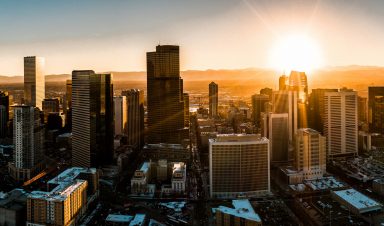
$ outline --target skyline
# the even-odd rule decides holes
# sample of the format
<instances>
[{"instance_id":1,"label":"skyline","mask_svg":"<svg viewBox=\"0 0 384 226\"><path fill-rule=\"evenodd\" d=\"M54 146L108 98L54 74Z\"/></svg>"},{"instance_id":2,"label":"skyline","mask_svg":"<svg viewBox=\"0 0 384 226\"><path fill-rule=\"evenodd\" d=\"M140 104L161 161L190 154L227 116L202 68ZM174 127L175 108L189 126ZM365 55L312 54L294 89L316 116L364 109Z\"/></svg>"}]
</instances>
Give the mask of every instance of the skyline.
<instances>
[{"instance_id":1,"label":"skyline","mask_svg":"<svg viewBox=\"0 0 384 226\"><path fill-rule=\"evenodd\" d=\"M46 74L56 74L69 73L73 70L86 68L98 71L145 71L145 53L150 50L154 44L176 44L181 46L181 70L231 69L248 68L272 68L269 57L280 38L298 34L309 36L322 51L323 66L365 65L376 66L384 66L384 59L380 55L384 48L380 40L384 39L384 31L380 30L380 21L384 20L384 3L378 0L366 2L354 1L271 1L232 0L204 2L200 0L192 2L164 1L129 2L125 1L106 2L102 1L80 1L52 2L44 0L31 1L1 1L0 6L0 25L6 35L0 36L0 75L22 75L22 57L32 55L42 56L46 58Z\"/></svg>"}]
</instances>

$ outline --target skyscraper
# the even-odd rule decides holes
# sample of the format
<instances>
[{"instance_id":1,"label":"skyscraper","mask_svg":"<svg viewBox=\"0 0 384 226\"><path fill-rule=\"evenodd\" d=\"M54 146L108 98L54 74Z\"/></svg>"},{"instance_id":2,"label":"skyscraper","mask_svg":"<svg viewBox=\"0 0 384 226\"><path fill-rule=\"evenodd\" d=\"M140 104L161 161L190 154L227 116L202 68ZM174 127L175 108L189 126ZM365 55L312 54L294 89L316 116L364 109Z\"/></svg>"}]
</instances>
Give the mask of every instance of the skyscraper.
<instances>
[{"instance_id":1,"label":"skyscraper","mask_svg":"<svg viewBox=\"0 0 384 226\"><path fill-rule=\"evenodd\" d=\"M24 57L24 100L26 105L34 106L42 110L42 102L45 97L45 77L43 73L45 62L44 58L40 57L33 56Z\"/></svg>"},{"instance_id":2,"label":"skyscraper","mask_svg":"<svg viewBox=\"0 0 384 226\"><path fill-rule=\"evenodd\" d=\"M148 120L148 143L181 143L183 138L184 120L184 108L183 85L183 81L180 76L179 55L179 46L167 45L158 45L155 52L147 52L147 98Z\"/></svg>"},{"instance_id":3,"label":"skyscraper","mask_svg":"<svg viewBox=\"0 0 384 226\"><path fill-rule=\"evenodd\" d=\"M56 113L60 112L60 108L59 99L55 98L47 99L47 98L43 100L42 105L42 110L44 114L44 121L47 122L47 120L49 113L58 112Z\"/></svg>"},{"instance_id":4,"label":"skyscraper","mask_svg":"<svg viewBox=\"0 0 384 226\"><path fill-rule=\"evenodd\" d=\"M96 74L90 70L84 70L82 71L73 71L72 74L72 157L72 166L89 167L100 167L101 165L110 163L112 159L113 151L114 123L113 122L113 87L111 74Z\"/></svg>"},{"instance_id":5,"label":"skyscraper","mask_svg":"<svg viewBox=\"0 0 384 226\"><path fill-rule=\"evenodd\" d=\"M218 113L218 86L216 83L212 82L209 85L209 116L215 118L213 117L217 117Z\"/></svg>"},{"instance_id":6,"label":"skyscraper","mask_svg":"<svg viewBox=\"0 0 384 226\"><path fill-rule=\"evenodd\" d=\"M66 80L66 89L65 102L65 106L64 113L66 113L68 109L71 109L72 107L72 80Z\"/></svg>"},{"instance_id":7,"label":"skyscraper","mask_svg":"<svg viewBox=\"0 0 384 226\"><path fill-rule=\"evenodd\" d=\"M13 178L18 181L22 181L30 179L38 173L43 157L43 141L44 127L41 123L40 113L38 109L32 106L21 105L19 106L14 106L14 112L13 129L14 133L13 140L15 146L14 149L14 159L12 164L10 164L10 171Z\"/></svg>"},{"instance_id":8,"label":"skyscraper","mask_svg":"<svg viewBox=\"0 0 384 226\"><path fill-rule=\"evenodd\" d=\"M297 170L302 171L304 179L313 179L322 178L324 173L326 172L326 142L325 138L318 132L312 129L308 128L300 128L295 137L295 150L296 154L295 161L295 166Z\"/></svg>"},{"instance_id":9,"label":"skyscraper","mask_svg":"<svg viewBox=\"0 0 384 226\"><path fill-rule=\"evenodd\" d=\"M261 138L260 136L253 134L246 135L242 134L221 134L213 139L209 139L209 161L210 183L210 194L212 198L235 198L238 196L254 196L270 192L269 151L269 142L267 138Z\"/></svg>"},{"instance_id":10,"label":"skyscraper","mask_svg":"<svg viewBox=\"0 0 384 226\"><path fill-rule=\"evenodd\" d=\"M368 87L368 118L369 128L370 132L380 133L384 133L384 118L383 103L384 91L384 87Z\"/></svg>"},{"instance_id":11,"label":"skyscraper","mask_svg":"<svg viewBox=\"0 0 384 226\"><path fill-rule=\"evenodd\" d=\"M125 125L125 132L124 132L127 136L128 144L133 146L139 149L144 145L144 91L137 89L126 90L122 91L122 96L126 96L126 103L127 105L125 114L126 114L127 121Z\"/></svg>"},{"instance_id":12,"label":"skyscraper","mask_svg":"<svg viewBox=\"0 0 384 226\"><path fill-rule=\"evenodd\" d=\"M185 127L189 127L190 121L189 103L189 94L187 93L182 94L184 95L184 125Z\"/></svg>"},{"instance_id":13,"label":"skyscraper","mask_svg":"<svg viewBox=\"0 0 384 226\"><path fill-rule=\"evenodd\" d=\"M0 138L4 138L6 136L7 132L7 124L9 120L9 99L8 92L6 92L0 91Z\"/></svg>"},{"instance_id":14,"label":"skyscraper","mask_svg":"<svg viewBox=\"0 0 384 226\"><path fill-rule=\"evenodd\" d=\"M127 106L126 97L124 96L114 96L113 101L114 99L114 110L115 130L115 135L121 135L125 132L124 131L127 121Z\"/></svg>"},{"instance_id":15,"label":"skyscraper","mask_svg":"<svg viewBox=\"0 0 384 226\"><path fill-rule=\"evenodd\" d=\"M272 100L273 110L274 113L288 113L288 124L289 134L288 132L289 141L292 142L295 134L298 128L298 97L297 92L293 91L277 91L273 92Z\"/></svg>"},{"instance_id":16,"label":"skyscraper","mask_svg":"<svg viewBox=\"0 0 384 226\"><path fill-rule=\"evenodd\" d=\"M271 162L277 162L275 163L283 162L287 162L289 159L288 153L289 151L289 133L288 122L289 118L287 113L268 113L268 138L270 141L270 158Z\"/></svg>"},{"instance_id":17,"label":"skyscraper","mask_svg":"<svg viewBox=\"0 0 384 226\"><path fill-rule=\"evenodd\" d=\"M325 109L324 94L327 92L336 92L339 90L337 89L312 89L312 92L309 99L309 126L315 130L323 134L324 118Z\"/></svg>"},{"instance_id":18,"label":"skyscraper","mask_svg":"<svg viewBox=\"0 0 384 226\"><path fill-rule=\"evenodd\" d=\"M327 156L333 156L351 154L356 154L358 150L358 126L357 103L357 93L350 90L342 89L338 92L326 92L324 95L325 112L324 117L324 135L326 138Z\"/></svg>"},{"instance_id":19,"label":"skyscraper","mask_svg":"<svg viewBox=\"0 0 384 226\"><path fill-rule=\"evenodd\" d=\"M254 96L253 94L251 98L252 102L252 114L253 122L256 126L256 127L260 128L261 113L264 112L265 112L265 108L266 104L265 103L269 102L269 97L268 95L256 94Z\"/></svg>"},{"instance_id":20,"label":"skyscraper","mask_svg":"<svg viewBox=\"0 0 384 226\"><path fill-rule=\"evenodd\" d=\"M306 103L307 103L308 99L308 90L307 77L305 73L306 72L291 71L289 78L288 85L288 89L291 91L296 91L298 94L298 98L299 102Z\"/></svg>"}]
</instances>

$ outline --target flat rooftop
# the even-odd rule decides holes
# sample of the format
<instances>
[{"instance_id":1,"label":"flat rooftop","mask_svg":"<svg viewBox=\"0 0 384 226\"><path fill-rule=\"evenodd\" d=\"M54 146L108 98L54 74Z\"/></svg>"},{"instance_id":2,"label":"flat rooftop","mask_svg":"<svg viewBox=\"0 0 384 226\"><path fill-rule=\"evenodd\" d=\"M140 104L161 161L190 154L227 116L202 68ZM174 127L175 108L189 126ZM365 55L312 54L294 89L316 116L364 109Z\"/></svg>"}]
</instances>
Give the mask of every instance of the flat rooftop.
<instances>
[{"instance_id":1,"label":"flat rooftop","mask_svg":"<svg viewBox=\"0 0 384 226\"><path fill-rule=\"evenodd\" d=\"M261 218L259 216L254 210L249 201L250 200L232 200L232 204L235 208L231 208L223 206L219 206L218 208L213 208L216 210L214 211L219 211L228 214L238 217L246 219L252 221L261 222Z\"/></svg>"},{"instance_id":2,"label":"flat rooftop","mask_svg":"<svg viewBox=\"0 0 384 226\"><path fill-rule=\"evenodd\" d=\"M368 212L381 209L381 204L357 191L354 189L345 189L347 190L333 191L333 195L334 194L355 208L361 213Z\"/></svg>"},{"instance_id":3,"label":"flat rooftop","mask_svg":"<svg viewBox=\"0 0 384 226\"><path fill-rule=\"evenodd\" d=\"M149 162L145 162L141 165L140 170L140 171L147 172L150 166L150 163Z\"/></svg>"},{"instance_id":4,"label":"flat rooftop","mask_svg":"<svg viewBox=\"0 0 384 226\"><path fill-rule=\"evenodd\" d=\"M146 216L145 214L136 214L132 221L131 221L129 225L132 226L136 226L143 225L145 220Z\"/></svg>"},{"instance_id":5,"label":"flat rooftop","mask_svg":"<svg viewBox=\"0 0 384 226\"><path fill-rule=\"evenodd\" d=\"M49 181L48 180L48 184L53 184L70 183L78 177L80 173L88 173L95 174L96 172L96 168L87 168L77 167L73 167L67 169L54 178Z\"/></svg>"},{"instance_id":6,"label":"flat rooftop","mask_svg":"<svg viewBox=\"0 0 384 226\"><path fill-rule=\"evenodd\" d=\"M35 191L31 192L28 198L39 199L43 199L51 201L57 200L59 201L63 201L78 188L84 183L88 183L86 181L82 180L76 180L71 183L65 184L61 184L54 189L50 192L40 191Z\"/></svg>"},{"instance_id":7,"label":"flat rooftop","mask_svg":"<svg viewBox=\"0 0 384 226\"><path fill-rule=\"evenodd\" d=\"M268 138L262 137L258 134L218 134L216 138L209 139L210 144L211 143L220 142L269 142Z\"/></svg>"},{"instance_id":8,"label":"flat rooftop","mask_svg":"<svg viewBox=\"0 0 384 226\"><path fill-rule=\"evenodd\" d=\"M112 214L109 214L106 219L106 221L110 222L121 223L129 223L133 218L133 216L129 215Z\"/></svg>"}]
</instances>

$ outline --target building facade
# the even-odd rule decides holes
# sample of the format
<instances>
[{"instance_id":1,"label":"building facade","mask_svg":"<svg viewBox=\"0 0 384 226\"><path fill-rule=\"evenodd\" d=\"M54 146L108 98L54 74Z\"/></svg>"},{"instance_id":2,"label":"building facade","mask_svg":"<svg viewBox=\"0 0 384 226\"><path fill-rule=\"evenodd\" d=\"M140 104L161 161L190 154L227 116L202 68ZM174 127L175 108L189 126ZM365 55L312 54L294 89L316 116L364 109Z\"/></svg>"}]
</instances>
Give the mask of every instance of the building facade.
<instances>
[{"instance_id":1,"label":"building facade","mask_svg":"<svg viewBox=\"0 0 384 226\"><path fill-rule=\"evenodd\" d=\"M371 132L380 133L384 133L384 111L383 113L384 107L384 87L368 87L368 115L369 131Z\"/></svg>"},{"instance_id":2,"label":"building facade","mask_svg":"<svg viewBox=\"0 0 384 226\"><path fill-rule=\"evenodd\" d=\"M210 183L210 196L213 198L234 198L240 196L255 196L270 192L270 187L269 140L266 138L262 138L257 135L251 134L247 135L241 134L219 134L216 139L209 139L209 161Z\"/></svg>"},{"instance_id":3,"label":"building facade","mask_svg":"<svg viewBox=\"0 0 384 226\"><path fill-rule=\"evenodd\" d=\"M90 70L84 70L82 71L73 71L72 74L72 136L72 165L82 167L99 167L104 164L108 164L112 161L113 151L114 126L113 119L113 87L111 74L96 74Z\"/></svg>"},{"instance_id":4,"label":"building facade","mask_svg":"<svg viewBox=\"0 0 384 226\"><path fill-rule=\"evenodd\" d=\"M268 138L270 142L270 151L271 149L270 158L271 162L279 163L280 162L287 162L289 159L288 153L289 149L289 131L288 122L289 118L287 113L279 113L281 114L273 113L268 113Z\"/></svg>"},{"instance_id":5,"label":"building facade","mask_svg":"<svg viewBox=\"0 0 384 226\"><path fill-rule=\"evenodd\" d=\"M127 136L128 144L140 149L144 144L144 91L137 89L126 90L122 91L122 96L126 96L126 110L125 112L127 120L124 126L124 132Z\"/></svg>"},{"instance_id":6,"label":"building facade","mask_svg":"<svg viewBox=\"0 0 384 226\"><path fill-rule=\"evenodd\" d=\"M259 129L261 126L261 113L266 111L266 103L270 102L269 101L269 97L268 95L256 94L251 97L252 105L252 116L253 122Z\"/></svg>"},{"instance_id":7,"label":"building facade","mask_svg":"<svg viewBox=\"0 0 384 226\"><path fill-rule=\"evenodd\" d=\"M114 100L114 110L115 130L115 135L120 135L124 133L126 124L127 124L127 107L126 96L115 96L113 100Z\"/></svg>"},{"instance_id":8,"label":"building facade","mask_svg":"<svg viewBox=\"0 0 384 226\"><path fill-rule=\"evenodd\" d=\"M24 104L37 107L42 111L42 102L45 97L45 78L44 71L45 59L41 57L31 56L27 56L29 57L24 57Z\"/></svg>"},{"instance_id":9,"label":"building facade","mask_svg":"<svg viewBox=\"0 0 384 226\"><path fill-rule=\"evenodd\" d=\"M324 135L326 138L327 156L332 156L352 154L356 154L358 150L358 123L357 100L357 93L354 91L343 89L338 92L326 92L324 95L325 112L324 117Z\"/></svg>"},{"instance_id":10,"label":"building facade","mask_svg":"<svg viewBox=\"0 0 384 226\"><path fill-rule=\"evenodd\" d=\"M209 116L213 118L218 116L218 84L211 82L209 85Z\"/></svg>"}]
</instances>

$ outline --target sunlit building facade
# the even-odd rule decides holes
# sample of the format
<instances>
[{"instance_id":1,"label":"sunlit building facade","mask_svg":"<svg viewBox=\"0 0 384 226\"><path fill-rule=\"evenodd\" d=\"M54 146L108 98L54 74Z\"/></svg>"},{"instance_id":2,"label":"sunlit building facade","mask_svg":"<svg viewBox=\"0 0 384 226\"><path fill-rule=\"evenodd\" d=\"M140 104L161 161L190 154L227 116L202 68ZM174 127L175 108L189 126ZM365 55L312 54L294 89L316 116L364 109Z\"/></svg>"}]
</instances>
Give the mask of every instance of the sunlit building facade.
<instances>
[{"instance_id":1,"label":"sunlit building facade","mask_svg":"<svg viewBox=\"0 0 384 226\"><path fill-rule=\"evenodd\" d=\"M41 57L33 56L24 57L24 104L37 107L42 111L42 102L45 97L45 77L44 73L45 59Z\"/></svg>"}]
</instances>

